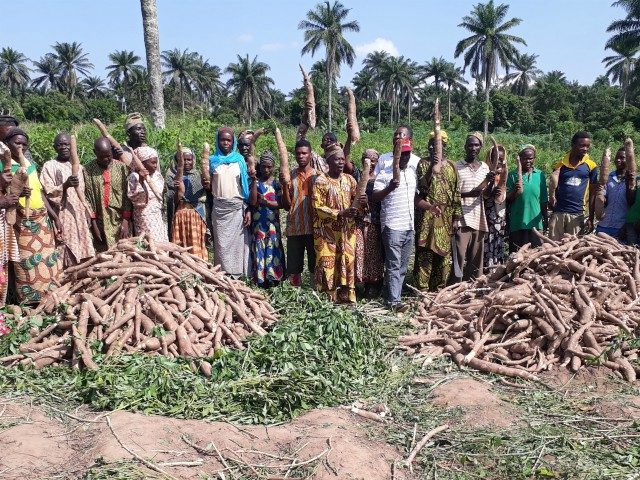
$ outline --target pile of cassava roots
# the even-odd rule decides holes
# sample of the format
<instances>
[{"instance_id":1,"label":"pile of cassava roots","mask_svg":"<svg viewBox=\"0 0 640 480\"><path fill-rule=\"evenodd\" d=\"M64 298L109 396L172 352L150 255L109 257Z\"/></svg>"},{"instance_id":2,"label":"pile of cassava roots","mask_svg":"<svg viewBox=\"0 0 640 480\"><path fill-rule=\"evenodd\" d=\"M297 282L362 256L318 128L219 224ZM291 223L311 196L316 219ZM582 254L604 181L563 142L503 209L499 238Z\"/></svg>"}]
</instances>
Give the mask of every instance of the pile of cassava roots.
<instances>
[{"instance_id":1,"label":"pile of cassava roots","mask_svg":"<svg viewBox=\"0 0 640 480\"><path fill-rule=\"evenodd\" d=\"M30 314L56 320L41 329L32 328L30 340L20 346L20 353L0 359L0 364L9 365L19 363L40 368L50 364L69 363L75 367L97 368L94 356L108 357L123 352L137 352L170 357L210 357L223 347L242 349L245 337L250 334L265 335L266 329L276 321L276 314L264 296L241 282L230 278L222 271L175 244L155 242L148 236L120 240L113 248L65 271L60 287L53 291ZM199 362L205 375L211 367L205 362Z\"/></svg>"},{"instance_id":2,"label":"pile of cassava roots","mask_svg":"<svg viewBox=\"0 0 640 480\"><path fill-rule=\"evenodd\" d=\"M640 371L638 348L640 344L640 252L637 248L620 244L613 238L603 234L592 234L578 238L566 236L562 241L555 242L541 235L543 245L535 249L527 245L488 275L471 282L460 283L423 297L413 322L421 328L416 334L399 337L399 343L409 354L431 357L448 355L459 365L465 365L481 371L537 381L539 372L565 367L574 372L588 365L606 368L629 381L635 381Z\"/></svg>"}]
</instances>

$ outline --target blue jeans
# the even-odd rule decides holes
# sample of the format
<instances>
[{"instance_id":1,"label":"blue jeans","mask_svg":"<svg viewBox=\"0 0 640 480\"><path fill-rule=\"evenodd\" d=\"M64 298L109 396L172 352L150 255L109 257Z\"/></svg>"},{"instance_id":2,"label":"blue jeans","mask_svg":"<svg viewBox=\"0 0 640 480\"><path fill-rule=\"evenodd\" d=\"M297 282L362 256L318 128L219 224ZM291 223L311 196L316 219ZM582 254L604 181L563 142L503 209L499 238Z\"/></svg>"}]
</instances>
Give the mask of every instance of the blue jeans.
<instances>
[{"instance_id":1,"label":"blue jeans","mask_svg":"<svg viewBox=\"0 0 640 480\"><path fill-rule=\"evenodd\" d=\"M384 297L385 303L392 305L396 304L400 302L402 288L406 275L413 242L414 234L413 230L402 231L392 230L385 226L382 232L382 238L384 247L385 255Z\"/></svg>"}]
</instances>

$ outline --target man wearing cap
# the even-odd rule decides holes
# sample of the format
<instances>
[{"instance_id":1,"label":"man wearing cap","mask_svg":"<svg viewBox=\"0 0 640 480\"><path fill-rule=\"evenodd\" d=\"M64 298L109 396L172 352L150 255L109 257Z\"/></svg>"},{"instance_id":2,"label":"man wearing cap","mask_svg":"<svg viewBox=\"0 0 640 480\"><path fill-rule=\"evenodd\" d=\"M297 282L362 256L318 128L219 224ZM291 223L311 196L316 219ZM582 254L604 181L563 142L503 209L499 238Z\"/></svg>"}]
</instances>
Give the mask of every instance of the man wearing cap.
<instances>
[{"instance_id":1,"label":"man wearing cap","mask_svg":"<svg viewBox=\"0 0 640 480\"><path fill-rule=\"evenodd\" d=\"M481 133L475 131L467 136L465 144L466 158L456 163L459 189L461 198L462 216L454 222L453 270L450 281L464 281L479 277L483 273L484 239L488 229L483 200L491 194L491 188L495 178L495 173L490 171L489 166L478 158L483 142L483 137Z\"/></svg>"},{"instance_id":2,"label":"man wearing cap","mask_svg":"<svg viewBox=\"0 0 640 480\"><path fill-rule=\"evenodd\" d=\"M454 219L459 219L462 215L460 196L458 189L458 178L455 166L450 160L437 158L435 148L435 133L431 132L428 144L429 157L421 159L417 167L418 189L416 196L416 249L414 267L414 278L417 288L434 291L445 286L451 272L451 257L453 226ZM443 130L441 134L444 154L448 141L448 134Z\"/></svg>"},{"instance_id":3,"label":"man wearing cap","mask_svg":"<svg viewBox=\"0 0 640 480\"><path fill-rule=\"evenodd\" d=\"M147 146L146 141L146 128L143 122L143 119L140 113L134 112L127 115L124 126L127 137L127 141L125 145L123 145L123 151L115 151L115 157L129 167L131 164L133 158L132 153L136 149L143 146Z\"/></svg>"},{"instance_id":4,"label":"man wearing cap","mask_svg":"<svg viewBox=\"0 0 640 480\"><path fill-rule=\"evenodd\" d=\"M381 209L380 213L382 230L382 237L385 254L384 300L386 305L395 310L406 311L406 306L402 305L400 300L402 288L406 275L413 242L414 230L414 205L417 182L416 171L420 158L412 153L412 131L409 127L401 126L395 131L393 139L394 149L400 148L400 176L399 181L393 179L393 152L386 153L380 157L374 173L376 177L372 197L372 202L381 202Z\"/></svg>"},{"instance_id":5,"label":"man wearing cap","mask_svg":"<svg viewBox=\"0 0 640 480\"><path fill-rule=\"evenodd\" d=\"M355 286L355 254L356 232L355 217L358 212L352 205L356 195L356 182L351 175L343 173L346 157L340 145L333 145L324 151L329 168L327 175L319 175L313 187L314 229L314 245L316 257L315 276L315 284L317 290L328 294L332 301L342 303L356 303ZM360 200L362 206L367 206L367 198L365 193Z\"/></svg>"}]
</instances>

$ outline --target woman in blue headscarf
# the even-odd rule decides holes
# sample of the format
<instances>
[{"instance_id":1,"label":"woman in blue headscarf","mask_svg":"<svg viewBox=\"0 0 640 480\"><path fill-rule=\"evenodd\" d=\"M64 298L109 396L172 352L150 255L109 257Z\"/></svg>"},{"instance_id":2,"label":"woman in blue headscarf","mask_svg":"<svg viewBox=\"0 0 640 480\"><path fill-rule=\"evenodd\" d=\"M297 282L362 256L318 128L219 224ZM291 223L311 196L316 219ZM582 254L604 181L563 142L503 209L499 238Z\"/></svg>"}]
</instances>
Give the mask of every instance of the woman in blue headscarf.
<instances>
[{"instance_id":1,"label":"woman in blue headscarf","mask_svg":"<svg viewBox=\"0 0 640 480\"><path fill-rule=\"evenodd\" d=\"M210 158L211 190L213 198L212 223L214 242L214 261L216 265L220 265L224 271L234 277L248 277L250 273L250 233L248 227L251 221L251 215L247 204L249 197L249 179L246 164L244 158L238 151L234 133L231 128L223 127L218 130L216 138L216 152Z\"/></svg>"}]
</instances>

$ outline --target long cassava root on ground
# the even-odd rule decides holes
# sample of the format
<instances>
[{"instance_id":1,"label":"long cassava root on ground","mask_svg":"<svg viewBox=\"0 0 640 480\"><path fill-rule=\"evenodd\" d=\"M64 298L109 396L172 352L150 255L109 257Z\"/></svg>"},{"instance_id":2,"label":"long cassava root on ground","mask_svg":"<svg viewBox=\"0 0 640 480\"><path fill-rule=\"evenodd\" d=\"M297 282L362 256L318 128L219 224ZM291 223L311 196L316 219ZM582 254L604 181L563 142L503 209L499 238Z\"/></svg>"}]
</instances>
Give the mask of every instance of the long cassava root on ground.
<instances>
[{"instance_id":1,"label":"long cassava root on ground","mask_svg":"<svg viewBox=\"0 0 640 480\"><path fill-rule=\"evenodd\" d=\"M554 242L541 235L544 244L538 248L524 247L491 273L474 281L455 284L435 294L425 295L419 305L414 321L422 328L416 333L400 337L399 342L408 353L435 356L447 354L459 365L465 365L481 371L536 381L541 371L564 367L576 371L585 366L603 366L629 381L635 381L640 369L638 358L638 336L640 329L640 251L634 247L624 246L611 237L600 233L577 238L569 235L560 242Z\"/></svg>"},{"instance_id":2,"label":"long cassava root on ground","mask_svg":"<svg viewBox=\"0 0 640 480\"><path fill-rule=\"evenodd\" d=\"M110 250L67 270L60 287L47 296L31 314L54 316L56 321L42 330L34 329L30 340L20 346L20 354L0 359L0 364L9 365L19 363L40 368L55 363L71 363L74 367L98 368L93 355L103 354L107 357L123 352L201 358L213 356L223 346L241 349L248 334L266 335L266 331L277 319L274 310L261 293L254 291L243 283L229 278L224 272L174 244L153 242L146 236L121 240ZM210 368L205 365L200 367L203 373L210 372Z\"/></svg>"}]
</instances>

